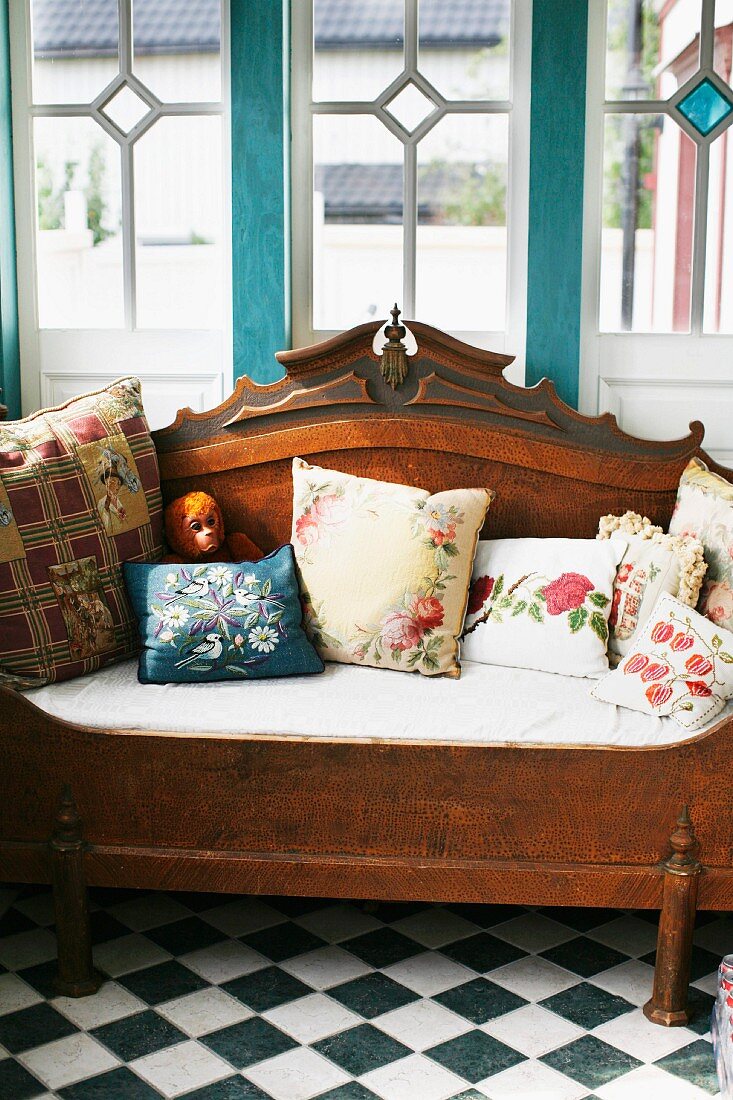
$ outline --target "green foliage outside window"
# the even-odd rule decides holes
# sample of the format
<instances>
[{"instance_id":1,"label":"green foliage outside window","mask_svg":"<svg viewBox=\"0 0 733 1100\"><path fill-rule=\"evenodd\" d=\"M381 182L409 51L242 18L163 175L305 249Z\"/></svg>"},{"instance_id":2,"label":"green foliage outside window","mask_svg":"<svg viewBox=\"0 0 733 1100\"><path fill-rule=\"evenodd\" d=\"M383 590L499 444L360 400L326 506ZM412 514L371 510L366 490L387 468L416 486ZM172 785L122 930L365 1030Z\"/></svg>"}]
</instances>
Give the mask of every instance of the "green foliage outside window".
<instances>
[{"instance_id":1,"label":"green foliage outside window","mask_svg":"<svg viewBox=\"0 0 733 1100\"><path fill-rule=\"evenodd\" d=\"M472 226L506 226L506 170L504 166L464 164L435 159L418 170L418 189L421 205L424 200L435 210L436 216L430 219L434 224Z\"/></svg>"},{"instance_id":2,"label":"green foliage outside window","mask_svg":"<svg viewBox=\"0 0 733 1100\"><path fill-rule=\"evenodd\" d=\"M43 157L39 157L36 164L37 180L38 223L40 230L54 230L64 228L64 193L74 188L74 183L79 165L78 161L68 160L64 162L63 183L56 187L52 170ZM107 208L103 195L106 166L102 146L97 143L91 147L87 168L87 182L84 192L87 203L87 225L93 235L93 245L97 245L112 235L115 231L105 227L104 219Z\"/></svg>"}]
</instances>

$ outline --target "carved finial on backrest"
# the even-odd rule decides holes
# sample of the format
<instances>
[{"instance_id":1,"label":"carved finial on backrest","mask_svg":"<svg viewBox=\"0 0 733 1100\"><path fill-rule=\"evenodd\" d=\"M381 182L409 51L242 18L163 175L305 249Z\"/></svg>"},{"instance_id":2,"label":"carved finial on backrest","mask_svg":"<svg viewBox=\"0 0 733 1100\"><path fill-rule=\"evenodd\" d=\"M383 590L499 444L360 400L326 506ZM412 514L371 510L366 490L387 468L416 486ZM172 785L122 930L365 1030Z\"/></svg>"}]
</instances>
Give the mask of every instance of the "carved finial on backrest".
<instances>
[{"instance_id":1,"label":"carved finial on backrest","mask_svg":"<svg viewBox=\"0 0 733 1100\"><path fill-rule=\"evenodd\" d=\"M396 303L390 312L392 317L392 324L388 324L385 328L385 334L388 339L382 350L381 357L381 372L385 380L395 389L404 381L408 371L406 345L402 342L407 330L399 321L400 311Z\"/></svg>"},{"instance_id":2,"label":"carved finial on backrest","mask_svg":"<svg viewBox=\"0 0 733 1100\"><path fill-rule=\"evenodd\" d=\"M56 847L75 847L81 844L82 840L81 820L69 785L64 785L62 792L60 806L54 822L53 839L52 843Z\"/></svg>"},{"instance_id":3,"label":"carved finial on backrest","mask_svg":"<svg viewBox=\"0 0 733 1100\"><path fill-rule=\"evenodd\" d=\"M696 857L698 844L690 818L688 807L685 803L677 820L675 828L670 837L670 843L673 851L666 864L667 869L679 873L691 872L699 868L699 863Z\"/></svg>"}]
</instances>

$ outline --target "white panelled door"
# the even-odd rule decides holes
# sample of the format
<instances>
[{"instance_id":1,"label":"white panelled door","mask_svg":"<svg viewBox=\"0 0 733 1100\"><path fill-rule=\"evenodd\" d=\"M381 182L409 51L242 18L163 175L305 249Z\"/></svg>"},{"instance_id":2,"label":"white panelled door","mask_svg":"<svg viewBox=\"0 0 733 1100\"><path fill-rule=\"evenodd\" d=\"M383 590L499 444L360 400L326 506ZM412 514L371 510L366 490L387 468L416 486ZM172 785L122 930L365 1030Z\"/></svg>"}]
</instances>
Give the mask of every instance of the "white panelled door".
<instances>
[{"instance_id":1,"label":"white panelled door","mask_svg":"<svg viewBox=\"0 0 733 1100\"><path fill-rule=\"evenodd\" d=\"M641 437L665 439L685 435L693 418L706 425L705 448L721 462L733 465L733 151L731 67L733 48L733 0L593 0L589 7L581 392L582 412L612 411L624 429Z\"/></svg>"}]
</instances>

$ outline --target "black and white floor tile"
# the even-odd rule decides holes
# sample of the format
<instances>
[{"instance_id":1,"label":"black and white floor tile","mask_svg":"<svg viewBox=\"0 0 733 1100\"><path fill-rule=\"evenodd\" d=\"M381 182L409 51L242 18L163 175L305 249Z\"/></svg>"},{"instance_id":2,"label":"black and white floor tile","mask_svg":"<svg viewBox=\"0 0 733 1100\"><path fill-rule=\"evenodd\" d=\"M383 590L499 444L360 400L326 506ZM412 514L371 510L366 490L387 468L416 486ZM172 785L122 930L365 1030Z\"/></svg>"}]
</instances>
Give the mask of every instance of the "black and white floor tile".
<instances>
[{"instance_id":1,"label":"black and white floor tile","mask_svg":"<svg viewBox=\"0 0 733 1100\"><path fill-rule=\"evenodd\" d=\"M598 909L525 909L507 906L338 903L323 899L288 899L92 890L95 961L110 978L95 996L76 1000L54 996L53 906L47 887L0 888L0 1100L149 1100L178 1097L200 1100L535 1100L702 1100L718 1093L708 1026L719 958L733 949L733 918L701 913L696 930L691 993L695 1011L689 1027L666 1029L649 1024L640 1010L651 990L657 915Z\"/></svg>"}]
</instances>

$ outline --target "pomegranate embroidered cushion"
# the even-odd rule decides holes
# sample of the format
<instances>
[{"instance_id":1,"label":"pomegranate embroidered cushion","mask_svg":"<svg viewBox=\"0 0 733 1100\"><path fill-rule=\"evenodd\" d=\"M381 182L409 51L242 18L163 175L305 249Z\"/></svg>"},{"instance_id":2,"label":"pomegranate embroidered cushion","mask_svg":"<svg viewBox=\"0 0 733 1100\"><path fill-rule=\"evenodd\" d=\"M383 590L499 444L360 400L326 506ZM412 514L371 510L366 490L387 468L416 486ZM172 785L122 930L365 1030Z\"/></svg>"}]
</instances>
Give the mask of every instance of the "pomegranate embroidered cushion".
<instances>
[{"instance_id":1,"label":"pomegranate embroidered cushion","mask_svg":"<svg viewBox=\"0 0 733 1100\"><path fill-rule=\"evenodd\" d=\"M702 543L708 568L697 609L718 625L733 630L733 484L711 471L701 459L692 458L682 474L675 507L669 527L669 534L690 535Z\"/></svg>"},{"instance_id":2,"label":"pomegranate embroidered cushion","mask_svg":"<svg viewBox=\"0 0 733 1100\"><path fill-rule=\"evenodd\" d=\"M162 554L162 513L157 458L143 410L138 379L122 378L106 388L16 422L0 423L0 681L29 686L73 677L138 652L137 625L125 591L121 567L123 561L157 562Z\"/></svg>"},{"instance_id":3,"label":"pomegranate embroidered cushion","mask_svg":"<svg viewBox=\"0 0 733 1100\"><path fill-rule=\"evenodd\" d=\"M609 659L613 665L633 647L637 632L646 622L660 595L666 591L688 606L695 608L707 566L704 561L702 544L690 536L665 534L645 517L633 512L628 512L621 516L606 515L600 519L598 539L624 539L628 547L619 566L614 584L612 606L609 618Z\"/></svg>"},{"instance_id":4,"label":"pomegranate embroidered cushion","mask_svg":"<svg viewBox=\"0 0 733 1100\"><path fill-rule=\"evenodd\" d=\"M618 668L595 685L591 693L597 699L651 714L670 716L684 728L693 731L704 725L723 709L727 700L733 695L733 633L719 627L667 593L660 598L636 641L631 653L624 658Z\"/></svg>"},{"instance_id":5,"label":"pomegranate embroidered cushion","mask_svg":"<svg viewBox=\"0 0 733 1100\"><path fill-rule=\"evenodd\" d=\"M458 652L476 543L493 494L483 488L451 490L432 495L422 489L363 478L313 466L298 458L293 461L294 503L292 537L299 572L307 632L325 660L436 674L460 675Z\"/></svg>"},{"instance_id":6,"label":"pomegranate embroidered cushion","mask_svg":"<svg viewBox=\"0 0 733 1100\"><path fill-rule=\"evenodd\" d=\"M576 676L601 677L607 670L608 620L617 565L626 549L626 542L552 538L483 540L477 549L462 646L462 657L470 661L530 668Z\"/></svg>"}]
</instances>

